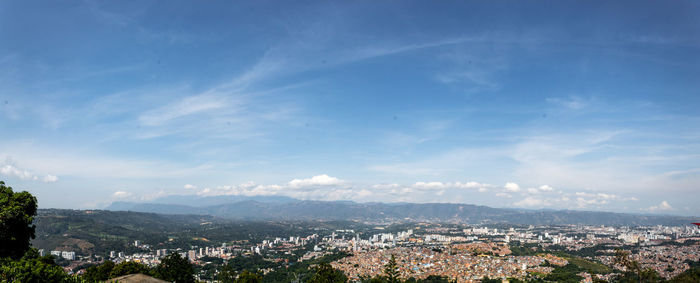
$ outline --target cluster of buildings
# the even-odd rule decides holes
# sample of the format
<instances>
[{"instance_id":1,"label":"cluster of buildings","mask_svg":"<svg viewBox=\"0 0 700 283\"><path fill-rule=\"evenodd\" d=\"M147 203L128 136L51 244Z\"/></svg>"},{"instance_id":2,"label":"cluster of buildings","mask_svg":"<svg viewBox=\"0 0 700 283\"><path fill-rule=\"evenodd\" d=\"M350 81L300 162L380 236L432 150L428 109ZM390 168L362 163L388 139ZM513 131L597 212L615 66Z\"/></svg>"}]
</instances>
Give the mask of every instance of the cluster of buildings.
<instances>
[{"instance_id":1,"label":"cluster of buildings","mask_svg":"<svg viewBox=\"0 0 700 283\"><path fill-rule=\"evenodd\" d=\"M535 226L501 229L478 226L465 228L453 227L435 227L412 230L399 240L397 236L389 234L375 235L366 240L357 237L331 241L327 245L353 252L353 256L335 262L334 266L343 270L351 278L369 277L381 274L390 254L394 254L399 262L402 276L409 277L424 278L430 275L447 276L460 282L468 282L487 276L491 278L521 277L528 273L548 274L554 269L550 266L530 265L525 267L512 264L524 261L533 262L531 257L517 257L509 256L508 244L513 241L543 248L562 249L574 254L585 248L592 248L595 252L596 256L580 255L588 260L600 262L610 267L622 268L613 264L615 249L633 249L632 259L640 262L643 268L653 268L664 278L671 278L681 273L689 268L688 262L700 261L700 229L694 226L670 227L662 226L634 227L570 226ZM540 254L534 257L553 265L563 266L569 262L565 259L546 254ZM600 279L611 279L612 273L607 275L582 273L585 282L590 282L594 276Z\"/></svg>"},{"instance_id":2,"label":"cluster of buildings","mask_svg":"<svg viewBox=\"0 0 700 283\"><path fill-rule=\"evenodd\" d=\"M661 277L669 279L681 273L689 268L687 261L691 261L695 262L700 260L700 246L696 245L686 245L682 246L674 245L650 246L641 246L638 252L631 254L630 257L641 264L642 268L651 268L657 271ZM613 266L621 270L625 270L624 266L615 265L614 255L609 255L615 251L607 250L594 258L606 265Z\"/></svg>"},{"instance_id":3,"label":"cluster of buildings","mask_svg":"<svg viewBox=\"0 0 700 283\"><path fill-rule=\"evenodd\" d=\"M64 251L52 250L54 251L50 251L50 255L51 255L57 258L62 258L71 261L76 260L76 253L73 251ZM45 256L46 254L45 250L43 249L39 249L38 251L40 256Z\"/></svg>"},{"instance_id":4,"label":"cluster of buildings","mask_svg":"<svg viewBox=\"0 0 700 283\"><path fill-rule=\"evenodd\" d=\"M482 255L473 255L469 253L440 251L425 247L397 247L387 251L381 250L364 251L331 263L334 267L343 271L350 280L372 277L383 274L384 268L393 254L395 258L401 278L411 278L424 279L431 275L446 276L458 282L473 282L481 279L486 276L490 278L505 278L509 277L524 278L530 271L547 272L539 266L545 262L545 258L538 256L508 256L502 257Z\"/></svg>"},{"instance_id":5,"label":"cluster of buildings","mask_svg":"<svg viewBox=\"0 0 700 283\"><path fill-rule=\"evenodd\" d=\"M287 238L277 238L268 240L264 240L260 243L245 244L247 241L231 245L224 243L220 246L191 247L189 250L177 249L159 249L151 250L149 245L144 245L136 240L133 245L146 251L144 252L127 255L123 252L111 251L109 255L110 260L117 262L128 261L133 261L145 264L153 267L159 263L161 258L175 252L179 253L181 257L189 259L192 263L199 264L201 259L210 258L215 258L228 259L240 255L249 255L256 254L261 255L271 253L286 252L287 254L314 241L320 237L316 234L304 237L294 236Z\"/></svg>"}]
</instances>

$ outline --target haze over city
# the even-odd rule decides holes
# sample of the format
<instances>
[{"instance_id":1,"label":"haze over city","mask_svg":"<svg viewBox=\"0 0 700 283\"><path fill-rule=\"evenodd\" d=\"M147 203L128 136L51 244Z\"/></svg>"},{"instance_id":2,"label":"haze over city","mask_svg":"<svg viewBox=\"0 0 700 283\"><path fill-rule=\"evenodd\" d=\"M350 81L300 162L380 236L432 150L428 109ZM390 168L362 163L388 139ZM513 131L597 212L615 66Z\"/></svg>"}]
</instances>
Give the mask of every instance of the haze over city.
<instances>
[{"instance_id":1,"label":"haze over city","mask_svg":"<svg viewBox=\"0 0 700 283\"><path fill-rule=\"evenodd\" d=\"M275 2L253 1L228 5L222 1L201 5L185 2L72 2L0 2L0 179L38 197L40 208L103 208L115 201L147 201L170 195L271 195L313 200L347 200L359 202L444 202L533 209L567 209L692 216L700 214L700 111L700 3L683 0L672 5L659 2L547 2L545 8L518 2L440 3L412 1L390 2Z\"/></svg>"}]
</instances>

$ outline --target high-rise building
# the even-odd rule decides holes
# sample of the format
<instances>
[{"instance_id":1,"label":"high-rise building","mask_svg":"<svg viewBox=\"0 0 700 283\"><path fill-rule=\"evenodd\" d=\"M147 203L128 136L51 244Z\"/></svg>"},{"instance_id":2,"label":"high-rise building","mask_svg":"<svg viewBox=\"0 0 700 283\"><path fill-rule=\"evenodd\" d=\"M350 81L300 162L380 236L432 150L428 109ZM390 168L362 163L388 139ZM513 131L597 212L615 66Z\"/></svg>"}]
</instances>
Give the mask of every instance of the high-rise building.
<instances>
[{"instance_id":1,"label":"high-rise building","mask_svg":"<svg viewBox=\"0 0 700 283\"><path fill-rule=\"evenodd\" d=\"M67 260L75 260L75 252L69 251L71 252L63 251L61 254L62 257Z\"/></svg>"},{"instance_id":2,"label":"high-rise building","mask_svg":"<svg viewBox=\"0 0 700 283\"><path fill-rule=\"evenodd\" d=\"M187 255L190 260L192 261L196 260L196 251L194 250L190 250Z\"/></svg>"},{"instance_id":3,"label":"high-rise building","mask_svg":"<svg viewBox=\"0 0 700 283\"><path fill-rule=\"evenodd\" d=\"M38 252L39 252L39 256L43 256L42 257L46 255L45 250L43 249L39 249Z\"/></svg>"},{"instance_id":4,"label":"high-rise building","mask_svg":"<svg viewBox=\"0 0 700 283\"><path fill-rule=\"evenodd\" d=\"M110 256L109 254L110 258L115 258L117 254L116 253L115 251L110 251Z\"/></svg>"}]
</instances>

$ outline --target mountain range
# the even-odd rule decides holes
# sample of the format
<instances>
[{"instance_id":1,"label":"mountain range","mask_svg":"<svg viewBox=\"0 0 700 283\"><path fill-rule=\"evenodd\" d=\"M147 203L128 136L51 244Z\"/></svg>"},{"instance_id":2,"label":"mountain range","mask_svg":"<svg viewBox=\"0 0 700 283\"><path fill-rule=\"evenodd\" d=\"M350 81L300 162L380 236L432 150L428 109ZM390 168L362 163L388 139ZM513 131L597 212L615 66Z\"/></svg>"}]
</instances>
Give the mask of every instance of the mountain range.
<instances>
[{"instance_id":1,"label":"mountain range","mask_svg":"<svg viewBox=\"0 0 700 283\"><path fill-rule=\"evenodd\" d=\"M105 210L145 212L164 214L178 214L207 215L231 219L254 220L347 220L367 222L418 222L423 221L480 224L497 223L504 223L530 225L588 225L633 226L666 225L671 226L688 225L698 219L690 217L633 214L591 211L565 210L534 210L499 208L466 204L438 203L360 203L348 201L313 201L274 196L270 197L262 196L251 197L239 196L220 196L212 197L190 196L170 196L147 203L135 202L114 202Z\"/></svg>"}]
</instances>

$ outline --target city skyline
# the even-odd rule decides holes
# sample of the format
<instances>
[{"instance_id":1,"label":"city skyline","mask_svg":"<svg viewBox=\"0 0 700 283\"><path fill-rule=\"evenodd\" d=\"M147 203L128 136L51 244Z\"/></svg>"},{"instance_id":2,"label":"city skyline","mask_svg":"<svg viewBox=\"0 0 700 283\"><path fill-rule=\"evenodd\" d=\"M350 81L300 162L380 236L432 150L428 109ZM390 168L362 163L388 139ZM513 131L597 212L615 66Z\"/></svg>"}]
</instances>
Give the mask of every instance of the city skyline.
<instances>
[{"instance_id":1,"label":"city skyline","mask_svg":"<svg viewBox=\"0 0 700 283\"><path fill-rule=\"evenodd\" d=\"M446 202L533 209L571 209L695 216L699 214L700 182L700 93L700 4L686 0L667 5L650 1L609 3L605 2L487 3L358 2L332 3L211 2L206 5L141 1L137 2L0 3L0 149L0 179L17 190L27 190L38 197L40 208L103 208L113 201L147 201L170 195L278 195L302 199L398 202Z\"/></svg>"}]
</instances>

